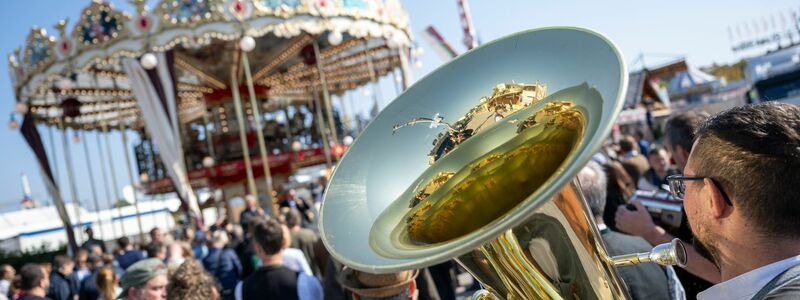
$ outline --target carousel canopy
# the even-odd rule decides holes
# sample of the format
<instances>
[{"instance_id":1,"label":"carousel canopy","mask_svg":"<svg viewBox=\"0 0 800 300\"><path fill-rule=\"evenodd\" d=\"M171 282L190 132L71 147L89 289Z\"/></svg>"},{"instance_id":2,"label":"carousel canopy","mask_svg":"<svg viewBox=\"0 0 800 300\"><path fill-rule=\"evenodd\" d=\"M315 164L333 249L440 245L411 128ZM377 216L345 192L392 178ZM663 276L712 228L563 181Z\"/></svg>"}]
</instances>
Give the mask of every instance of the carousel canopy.
<instances>
[{"instance_id":1,"label":"carousel canopy","mask_svg":"<svg viewBox=\"0 0 800 300\"><path fill-rule=\"evenodd\" d=\"M179 114L183 123L215 101L224 101L231 92L232 75L241 83L239 38L252 35L256 41L256 48L248 55L258 98L266 99L265 108L288 105L295 101L307 101L321 86L312 44L316 42L320 48L319 56L330 93L341 93L367 83L371 80L370 64L378 77L400 66L411 40L407 15L397 0L161 0L148 10L144 0L133 0L138 10L131 14L116 10L111 4L94 0L84 9L80 18L71 24L62 19L55 27L57 35L52 35L42 28L32 28L23 48L8 56L8 60L17 101L25 104L39 123L51 124L63 120L65 126L77 129L92 130L103 124L142 127L140 113L121 63L121 58L137 58L151 52L173 52Z\"/></svg>"}]
</instances>

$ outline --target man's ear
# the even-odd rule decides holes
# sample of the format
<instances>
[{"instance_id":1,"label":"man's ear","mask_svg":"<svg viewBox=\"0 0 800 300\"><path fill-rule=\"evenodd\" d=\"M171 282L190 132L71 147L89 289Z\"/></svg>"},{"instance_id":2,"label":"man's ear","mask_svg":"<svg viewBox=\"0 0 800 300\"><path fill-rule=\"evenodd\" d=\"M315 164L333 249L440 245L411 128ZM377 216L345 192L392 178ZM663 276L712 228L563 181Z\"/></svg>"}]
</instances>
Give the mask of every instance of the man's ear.
<instances>
[{"instance_id":1,"label":"man's ear","mask_svg":"<svg viewBox=\"0 0 800 300\"><path fill-rule=\"evenodd\" d=\"M704 183L708 190L709 196L708 200L710 206L710 210L715 218L721 218L726 217L729 213L729 207L719 187L715 181L709 178L705 178Z\"/></svg>"}]
</instances>

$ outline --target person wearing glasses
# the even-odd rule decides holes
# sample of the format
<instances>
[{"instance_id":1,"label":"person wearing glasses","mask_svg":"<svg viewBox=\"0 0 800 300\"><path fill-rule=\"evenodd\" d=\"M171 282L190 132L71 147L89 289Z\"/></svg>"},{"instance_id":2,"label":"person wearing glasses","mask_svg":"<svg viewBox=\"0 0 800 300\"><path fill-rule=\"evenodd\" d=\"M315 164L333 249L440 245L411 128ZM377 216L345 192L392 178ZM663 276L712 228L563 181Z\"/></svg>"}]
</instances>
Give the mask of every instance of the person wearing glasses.
<instances>
[{"instance_id":1,"label":"person wearing glasses","mask_svg":"<svg viewBox=\"0 0 800 300\"><path fill-rule=\"evenodd\" d=\"M730 109L708 120L697 130L695 142L682 175L669 177L668 182L675 197L684 199L684 207L696 239L695 249L714 263L719 268L722 282L699 294L697 299L800 299L800 204L797 199L800 192L800 107L785 103L768 102Z\"/></svg>"},{"instance_id":2,"label":"person wearing glasses","mask_svg":"<svg viewBox=\"0 0 800 300\"><path fill-rule=\"evenodd\" d=\"M685 216L683 223L677 232L670 233L660 226L656 225L645 207L639 201L633 201L629 204L635 209L629 209L624 205L619 206L615 214L615 225L620 231L643 238L653 245L667 243L677 237L688 243L694 239L693 235ZM686 112L674 115L666 122L665 129L664 148L668 151L675 163L679 171L684 169L695 138L695 132L707 118L704 114L692 112ZM686 269L675 268L686 292L687 299L695 299L696 295L702 291L707 289L720 281L720 274L718 268L709 260L700 255L691 245L687 245L688 263Z\"/></svg>"}]
</instances>

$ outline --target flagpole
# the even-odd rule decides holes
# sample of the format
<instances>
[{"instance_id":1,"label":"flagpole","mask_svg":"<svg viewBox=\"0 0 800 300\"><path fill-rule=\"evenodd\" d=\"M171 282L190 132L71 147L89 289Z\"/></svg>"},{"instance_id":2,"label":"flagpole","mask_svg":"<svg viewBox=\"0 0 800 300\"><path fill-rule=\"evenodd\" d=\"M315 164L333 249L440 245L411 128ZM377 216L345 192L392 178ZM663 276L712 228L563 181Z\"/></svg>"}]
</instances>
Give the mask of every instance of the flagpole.
<instances>
[{"instance_id":1,"label":"flagpole","mask_svg":"<svg viewBox=\"0 0 800 300\"><path fill-rule=\"evenodd\" d=\"M139 231L139 239L140 243L144 243L144 231L142 226L141 217L139 206L139 202L137 198L136 191L135 183L133 177L133 172L131 167L130 156L128 148L128 142L126 130L125 126L120 119L119 126L120 128L123 147L129 182L132 189L132 195L135 209L136 213L137 223Z\"/></svg>"},{"instance_id":2,"label":"flagpole","mask_svg":"<svg viewBox=\"0 0 800 300\"><path fill-rule=\"evenodd\" d=\"M231 74L231 88L236 112L240 138L240 141L242 148L243 157L245 165L249 193L258 199L258 195L252 169L249 150L249 145L247 139L246 129L239 90L238 75L237 68L233 67Z\"/></svg>"},{"instance_id":3,"label":"flagpole","mask_svg":"<svg viewBox=\"0 0 800 300\"><path fill-rule=\"evenodd\" d=\"M76 220L78 227L82 224L81 220L80 209L80 202L78 198L77 189L75 182L72 162L71 159L71 153L69 147L67 136L67 131L63 123L63 118L59 121L61 126L62 132L62 141L66 167L67 171L67 175L70 186L72 201L74 212L76 216ZM81 244L83 240L82 234L77 234L77 243ZM74 226L74 224L70 224L70 226Z\"/></svg>"},{"instance_id":4,"label":"flagpole","mask_svg":"<svg viewBox=\"0 0 800 300\"><path fill-rule=\"evenodd\" d=\"M103 228L103 223L100 218L99 211L99 204L95 184L89 151L88 145L88 140L86 136L85 132L81 132L82 137L83 141L82 142L84 149L86 163L88 172L91 191L97 217L98 224L100 228L99 232L101 240L105 241L104 237Z\"/></svg>"},{"instance_id":5,"label":"flagpole","mask_svg":"<svg viewBox=\"0 0 800 300\"><path fill-rule=\"evenodd\" d=\"M117 239L116 229L114 225L114 220L112 211L114 207L113 202L111 198L111 194L109 190L109 186L106 171L105 163L102 157L102 150L100 137L100 133L98 130L95 135L96 139L98 152L101 170L101 176L103 181L104 191L105 196L109 206L108 205L109 214L111 215L109 219L110 225L112 232L113 237Z\"/></svg>"},{"instance_id":6,"label":"flagpole","mask_svg":"<svg viewBox=\"0 0 800 300\"><path fill-rule=\"evenodd\" d=\"M261 120L262 116L257 102L248 58L246 51L241 51L242 63L244 67L244 71L248 90L250 103L254 118L256 135L258 141L266 187L266 202L273 215L277 215L277 207L275 207L276 203L272 200L273 184L263 132Z\"/></svg>"},{"instance_id":7,"label":"flagpole","mask_svg":"<svg viewBox=\"0 0 800 300\"><path fill-rule=\"evenodd\" d=\"M127 236L125 229L124 222L124 217L122 211L122 206L116 204L120 199L118 191L118 183L116 178L116 174L112 157L111 145L108 138L108 126L104 121L101 125L103 130L107 153L107 158L109 162L110 174L111 179L113 184L112 189L114 192L114 204L117 205L118 214L118 218L120 222L121 233L123 237Z\"/></svg>"}]
</instances>

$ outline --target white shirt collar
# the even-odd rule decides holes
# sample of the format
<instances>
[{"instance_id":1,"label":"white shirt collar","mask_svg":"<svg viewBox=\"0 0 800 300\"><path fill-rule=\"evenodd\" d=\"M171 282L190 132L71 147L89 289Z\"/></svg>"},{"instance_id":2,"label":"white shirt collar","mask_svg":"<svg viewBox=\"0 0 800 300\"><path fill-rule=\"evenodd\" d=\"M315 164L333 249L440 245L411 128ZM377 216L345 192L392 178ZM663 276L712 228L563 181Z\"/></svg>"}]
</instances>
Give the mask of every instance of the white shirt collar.
<instances>
[{"instance_id":1,"label":"white shirt collar","mask_svg":"<svg viewBox=\"0 0 800 300\"><path fill-rule=\"evenodd\" d=\"M697 300L716 299L728 299L732 300L743 299L743 300L750 299L773 279L786 270L800 263L800 255L775 262L761 267L715 285L702 292L697 295Z\"/></svg>"}]
</instances>

